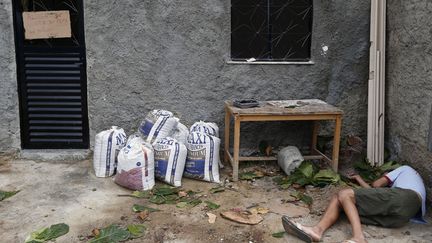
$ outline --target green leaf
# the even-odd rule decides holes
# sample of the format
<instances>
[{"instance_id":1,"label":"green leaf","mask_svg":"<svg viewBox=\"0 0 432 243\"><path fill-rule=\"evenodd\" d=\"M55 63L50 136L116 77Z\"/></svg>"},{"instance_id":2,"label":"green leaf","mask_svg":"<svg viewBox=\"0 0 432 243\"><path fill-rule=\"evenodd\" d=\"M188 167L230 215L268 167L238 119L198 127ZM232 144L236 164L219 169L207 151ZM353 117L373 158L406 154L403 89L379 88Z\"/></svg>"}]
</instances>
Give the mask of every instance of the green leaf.
<instances>
[{"instance_id":1,"label":"green leaf","mask_svg":"<svg viewBox=\"0 0 432 243\"><path fill-rule=\"evenodd\" d=\"M205 201L206 204L208 208L212 210L217 209L221 206L217 204L210 201Z\"/></svg>"},{"instance_id":2,"label":"green leaf","mask_svg":"<svg viewBox=\"0 0 432 243\"><path fill-rule=\"evenodd\" d=\"M341 181L341 178L339 174L330 169L325 169L327 170L321 170L314 176L313 181L316 184L322 184L326 185L329 184L333 184L337 183Z\"/></svg>"},{"instance_id":3,"label":"green leaf","mask_svg":"<svg viewBox=\"0 0 432 243\"><path fill-rule=\"evenodd\" d=\"M19 192L19 190L17 191L1 191L0 189L0 201L4 201L3 200L13 196Z\"/></svg>"},{"instance_id":4,"label":"green leaf","mask_svg":"<svg viewBox=\"0 0 432 243\"><path fill-rule=\"evenodd\" d=\"M90 243L115 243L129 239L130 235L130 231L121 228L117 225L111 225L107 227L100 230L100 234L90 241Z\"/></svg>"},{"instance_id":5,"label":"green leaf","mask_svg":"<svg viewBox=\"0 0 432 243\"><path fill-rule=\"evenodd\" d=\"M311 178L313 175L314 171L314 167L312 163L313 162L308 161L304 161L298 168L299 171L307 178Z\"/></svg>"},{"instance_id":6,"label":"green leaf","mask_svg":"<svg viewBox=\"0 0 432 243\"><path fill-rule=\"evenodd\" d=\"M145 225L141 224L132 224L127 226L127 230L129 231L131 239L138 238L142 237L144 234L146 229Z\"/></svg>"},{"instance_id":7,"label":"green leaf","mask_svg":"<svg viewBox=\"0 0 432 243\"><path fill-rule=\"evenodd\" d=\"M383 165L379 167L380 172L382 173L396 169L401 166L400 164L394 161L390 161L383 164Z\"/></svg>"},{"instance_id":8,"label":"green leaf","mask_svg":"<svg viewBox=\"0 0 432 243\"><path fill-rule=\"evenodd\" d=\"M213 193L218 193L226 191L224 190L226 189L222 186L218 186L218 187L211 188L209 191L209 192L215 194Z\"/></svg>"},{"instance_id":9,"label":"green leaf","mask_svg":"<svg viewBox=\"0 0 432 243\"><path fill-rule=\"evenodd\" d=\"M305 204L310 205L311 205L313 201L312 197L311 197L307 195L303 194L300 200L304 202Z\"/></svg>"},{"instance_id":10,"label":"green leaf","mask_svg":"<svg viewBox=\"0 0 432 243\"><path fill-rule=\"evenodd\" d=\"M154 212L161 211L161 210L154 208L149 207L142 205L134 204L132 208L133 211L136 212L141 212L147 210L149 213Z\"/></svg>"},{"instance_id":11,"label":"green leaf","mask_svg":"<svg viewBox=\"0 0 432 243\"><path fill-rule=\"evenodd\" d=\"M295 199L300 200L301 196L302 193L298 191L294 191L296 192L292 192L290 195L295 198Z\"/></svg>"},{"instance_id":12,"label":"green leaf","mask_svg":"<svg viewBox=\"0 0 432 243\"><path fill-rule=\"evenodd\" d=\"M147 199L151 197L151 192L149 191L134 191L131 195L132 197L141 198L147 198Z\"/></svg>"},{"instance_id":13,"label":"green leaf","mask_svg":"<svg viewBox=\"0 0 432 243\"><path fill-rule=\"evenodd\" d=\"M277 238L283 238L285 234L285 231L279 231L281 232L277 232L272 234L272 237Z\"/></svg>"},{"instance_id":14,"label":"green leaf","mask_svg":"<svg viewBox=\"0 0 432 243\"><path fill-rule=\"evenodd\" d=\"M149 201L152 203L156 204L160 205L158 204L162 204L166 203L166 197L158 195L155 195L151 197Z\"/></svg>"},{"instance_id":15,"label":"green leaf","mask_svg":"<svg viewBox=\"0 0 432 243\"><path fill-rule=\"evenodd\" d=\"M257 174L254 172L244 172L246 173L242 173L239 175L239 179L242 180L252 180L254 179L264 177L261 175Z\"/></svg>"},{"instance_id":16,"label":"green leaf","mask_svg":"<svg viewBox=\"0 0 432 243\"><path fill-rule=\"evenodd\" d=\"M183 208L187 206L188 204L188 202L184 201L185 202L181 202L177 203L176 207L179 208Z\"/></svg>"},{"instance_id":17,"label":"green leaf","mask_svg":"<svg viewBox=\"0 0 432 243\"><path fill-rule=\"evenodd\" d=\"M313 201L313 199L309 196L301 192L296 191L296 192L291 193L291 197L292 196L298 200L302 201L303 202L308 205L311 205Z\"/></svg>"},{"instance_id":18,"label":"green leaf","mask_svg":"<svg viewBox=\"0 0 432 243\"><path fill-rule=\"evenodd\" d=\"M193 207L194 207L202 203L202 200L198 199L194 199L188 202L188 206Z\"/></svg>"},{"instance_id":19,"label":"green leaf","mask_svg":"<svg viewBox=\"0 0 432 243\"><path fill-rule=\"evenodd\" d=\"M289 188L292 184L291 183L287 183L285 184L281 184L280 187L281 189L285 189L284 190Z\"/></svg>"},{"instance_id":20,"label":"green leaf","mask_svg":"<svg viewBox=\"0 0 432 243\"><path fill-rule=\"evenodd\" d=\"M32 242L45 242L59 237L68 233L69 231L69 227L67 224L61 223L59 224L52 225L48 228L43 228L37 231L31 233L31 235L27 238L25 242L27 243Z\"/></svg>"},{"instance_id":21,"label":"green leaf","mask_svg":"<svg viewBox=\"0 0 432 243\"><path fill-rule=\"evenodd\" d=\"M153 189L153 194L156 195L166 196L169 195L177 194L179 190L178 188L168 186L164 185L157 187Z\"/></svg>"},{"instance_id":22,"label":"green leaf","mask_svg":"<svg viewBox=\"0 0 432 243\"><path fill-rule=\"evenodd\" d=\"M187 196L191 197L196 195L200 193L201 193L201 191L197 191L189 190L185 193L187 193Z\"/></svg>"}]
</instances>

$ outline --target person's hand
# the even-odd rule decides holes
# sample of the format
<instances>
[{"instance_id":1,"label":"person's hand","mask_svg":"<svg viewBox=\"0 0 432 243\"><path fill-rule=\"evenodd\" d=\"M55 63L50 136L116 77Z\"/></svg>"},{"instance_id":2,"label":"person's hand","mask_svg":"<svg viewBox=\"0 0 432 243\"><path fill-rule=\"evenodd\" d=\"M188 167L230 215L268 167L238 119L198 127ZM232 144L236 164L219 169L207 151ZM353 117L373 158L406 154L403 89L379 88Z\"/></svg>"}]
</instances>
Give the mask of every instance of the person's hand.
<instances>
[{"instance_id":1,"label":"person's hand","mask_svg":"<svg viewBox=\"0 0 432 243\"><path fill-rule=\"evenodd\" d=\"M348 178L352 180L358 181L362 179L360 175L358 174L353 174L355 173L348 175Z\"/></svg>"}]
</instances>

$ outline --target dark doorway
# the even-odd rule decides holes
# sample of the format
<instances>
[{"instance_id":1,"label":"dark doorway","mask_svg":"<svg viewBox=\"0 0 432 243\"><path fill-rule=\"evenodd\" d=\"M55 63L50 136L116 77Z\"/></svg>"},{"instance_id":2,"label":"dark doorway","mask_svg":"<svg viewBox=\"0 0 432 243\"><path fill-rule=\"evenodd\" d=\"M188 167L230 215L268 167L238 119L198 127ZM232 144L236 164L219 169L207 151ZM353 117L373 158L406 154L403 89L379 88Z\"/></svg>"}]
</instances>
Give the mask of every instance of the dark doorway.
<instances>
[{"instance_id":1,"label":"dark doorway","mask_svg":"<svg viewBox=\"0 0 432 243\"><path fill-rule=\"evenodd\" d=\"M89 147L89 133L87 109L87 90L86 63L83 12L83 0L13 0L13 7L16 53L18 89L20 104L20 114L21 144L23 149L84 149ZM24 35L23 19L22 15L23 11L52 11L54 10L68 10L70 14L72 38L25 40Z\"/></svg>"}]
</instances>

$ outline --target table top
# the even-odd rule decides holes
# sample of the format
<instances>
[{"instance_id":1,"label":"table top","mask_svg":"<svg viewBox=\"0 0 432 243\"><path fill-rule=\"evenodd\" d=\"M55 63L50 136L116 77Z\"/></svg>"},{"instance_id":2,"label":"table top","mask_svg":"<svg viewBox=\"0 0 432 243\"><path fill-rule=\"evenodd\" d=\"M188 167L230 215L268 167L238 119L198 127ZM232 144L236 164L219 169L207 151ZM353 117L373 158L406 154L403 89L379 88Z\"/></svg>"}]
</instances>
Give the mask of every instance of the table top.
<instances>
[{"instance_id":1,"label":"table top","mask_svg":"<svg viewBox=\"0 0 432 243\"><path fill-rule=\"evenodd\" d=\"M321 115L339 115L344 114L342 110L321 100L317 99L304 99L302 100L286 100L264 101L260 101L260 106L252 108L242 108L234 107L232 101L225 101L225 106L231 113L236 114L243 116L254 115Z\"/></svg>"}]
</instances>

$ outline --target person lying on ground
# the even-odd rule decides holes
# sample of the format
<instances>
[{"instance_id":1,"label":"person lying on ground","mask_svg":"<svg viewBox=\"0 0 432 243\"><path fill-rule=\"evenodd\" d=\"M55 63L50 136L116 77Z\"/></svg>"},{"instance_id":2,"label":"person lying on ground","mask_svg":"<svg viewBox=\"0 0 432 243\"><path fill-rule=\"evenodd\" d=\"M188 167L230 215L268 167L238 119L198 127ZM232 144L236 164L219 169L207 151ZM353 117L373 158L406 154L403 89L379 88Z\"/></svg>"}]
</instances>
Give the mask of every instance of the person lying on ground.
<instances>
[{"instance_id":1,"label":"person lying on ground","mask_svg":"<svg viewBox=\"0 0 432 243\"><path fill-rule=\"evenodd\" d=\"M411 221L418 223L424 223L426 193L424 183L418 172L409 166L404 165L390 172L373 182L371 186L363 180L361 176L352 174L351 179L355 180L362 188L356 189L343 189L333 196L324 214L319 223L313 226L304 226L291 220L286 216L282 216L282 223L286 232L293 235L306 242L320 241L325 231L335 223L339 216L342 208L352 226L352 238L343 242L350 243L367 243L361 227L361 223L369 225L373 225L391 228L400 227Z\"/></svg>"}]
</instances>

